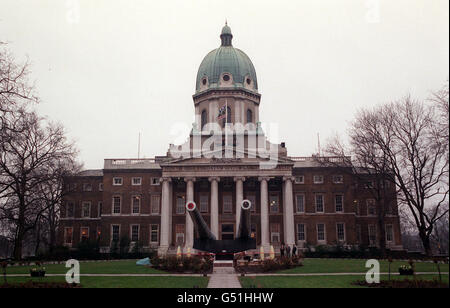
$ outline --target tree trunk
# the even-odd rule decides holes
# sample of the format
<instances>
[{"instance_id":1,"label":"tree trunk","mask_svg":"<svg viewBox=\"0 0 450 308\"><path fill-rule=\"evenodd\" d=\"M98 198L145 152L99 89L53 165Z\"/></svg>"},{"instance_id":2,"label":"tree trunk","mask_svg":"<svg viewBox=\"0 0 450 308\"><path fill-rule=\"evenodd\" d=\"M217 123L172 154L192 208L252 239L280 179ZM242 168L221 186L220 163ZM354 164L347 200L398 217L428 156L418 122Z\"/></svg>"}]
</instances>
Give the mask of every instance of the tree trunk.
<instances>
[{"instance_id":1,"label":"tree trunk","mask_svg":"<svg viewBox=\"0 0 450 308\"><path fill-rule=\"evenodd\" d=\"M427 236L426 232L422 230L420 230L419 233L419 235L421 239L425 253L428 256L432 256L432 249L431 245L430 238L431 237Z\"/></svg>"}]
</instances>

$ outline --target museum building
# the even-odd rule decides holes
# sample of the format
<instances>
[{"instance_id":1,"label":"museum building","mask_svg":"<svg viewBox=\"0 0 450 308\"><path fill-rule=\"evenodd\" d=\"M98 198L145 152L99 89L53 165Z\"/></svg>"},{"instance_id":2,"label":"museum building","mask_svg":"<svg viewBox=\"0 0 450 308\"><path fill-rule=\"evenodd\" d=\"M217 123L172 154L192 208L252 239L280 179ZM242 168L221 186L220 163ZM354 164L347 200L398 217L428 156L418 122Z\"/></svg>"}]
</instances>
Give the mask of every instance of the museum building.
<instances>
[{"instance_id":1,"label":"museum building","mask_svg":"<svg viewBox=\"0 0 450 308\"><path fill-rule=\"evenodd\" d=\"M192 250L195 233L193 222L185 207L187 201L194 201L208 226L217 239L234 239L239 225L240 206L243 200L251 201L251 234L256 240L258 253L261 246L267 253L272 245L276 249L282 243L304 249L321 245L334 246L377 246L382 233L385 238L387 247L393 250L402 249L395 185L385 184L386 197L377 203L372 193L375 182L370 176L355 175L353 166L346 165L342 158L313 156L309 157L296 157L288 155L285 143L273 144L267 138L259 120L260 95L255 69L249 57L241 50L233 47L231 28L226 24L221 31L221 46L206 55L198 70L195 93L193 98L196 121L185 144L177 146L171 144L166 154L152 159L105 159L103 169L83 171L66 179L65 184L67 191L62 204L58 236L61 244L74 248L83 240L94 240L99 242L102 251L106 252L123 238L128 238L132 246L138 244L145 249L157 249L160 254L173 253L180 247L184 252ZM229 126L245 125L245 130L226 131ZM382 225L378 217L383 212ZM225 128L217 133L216 127Z\"/></svg>"}]
</instances>

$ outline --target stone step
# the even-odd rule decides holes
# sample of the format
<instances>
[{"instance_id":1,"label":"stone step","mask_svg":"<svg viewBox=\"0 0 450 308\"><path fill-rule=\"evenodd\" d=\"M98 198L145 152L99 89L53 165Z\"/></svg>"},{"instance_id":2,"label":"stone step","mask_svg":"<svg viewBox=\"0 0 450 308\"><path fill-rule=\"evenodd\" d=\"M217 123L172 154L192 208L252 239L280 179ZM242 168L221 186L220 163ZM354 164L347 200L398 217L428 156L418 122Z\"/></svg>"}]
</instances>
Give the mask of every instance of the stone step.
<instances>
[{"instance_id":1,"label":"stone step","mask_svg":"<svg viewBox=\"0 0 450 308\"><path fill-rule=\"evenodd\" d=\"M214 268L223 267L233 267L233 261L231 260L215 260L213 264Z\"/></svg>"}]
</instances>

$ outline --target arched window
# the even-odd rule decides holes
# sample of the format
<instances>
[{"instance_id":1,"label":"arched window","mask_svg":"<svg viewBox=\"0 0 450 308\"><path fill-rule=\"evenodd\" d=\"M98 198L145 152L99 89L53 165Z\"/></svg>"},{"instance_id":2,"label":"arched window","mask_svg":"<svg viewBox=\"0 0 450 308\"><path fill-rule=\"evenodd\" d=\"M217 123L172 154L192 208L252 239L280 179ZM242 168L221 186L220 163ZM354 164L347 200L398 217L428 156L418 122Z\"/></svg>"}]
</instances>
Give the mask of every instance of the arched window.
<instances>
[{"instance_id":1,"label":"arched window","mask_svg":"<svg viewBox=\"0 0 450 308\"><path fill-rule=\"evenodd\" d=\"M201 114L201 128L203 129L204 127L207 123L207 111L205 110L203 110Z\"/></svg>"},{"instance_id":2,"label":"arched window","mask_svg":"<svg viewBox=\"0 0 450 308\"><path fill-rule=\"evenodd\" d=\"M247 113L246 115L247 119L247 123L252 123L253 121L253 115L251 110L249 109L247 109Z\"/></svg>"},{"instance_id":3,"label":"arched window","mask_svg":"<svg viewBox=\"0 0 450 308\"><path fill-rule=\"evenodd\" d=\"M227 123L231 123L232 121L232 111L230 107L228 105L226 111L226 115L224 115L224 117L222 121L222 127L225 127L226 122Z\"/></svg>"}]
</instances>

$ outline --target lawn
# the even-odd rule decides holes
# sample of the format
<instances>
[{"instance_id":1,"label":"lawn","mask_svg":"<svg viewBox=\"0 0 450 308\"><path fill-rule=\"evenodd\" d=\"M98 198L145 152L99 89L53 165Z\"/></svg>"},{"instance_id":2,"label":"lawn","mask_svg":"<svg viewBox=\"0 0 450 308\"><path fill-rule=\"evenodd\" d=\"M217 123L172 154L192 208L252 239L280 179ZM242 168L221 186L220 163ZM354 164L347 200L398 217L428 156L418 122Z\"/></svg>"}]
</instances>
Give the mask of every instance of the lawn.
<instances>
[{"instance_id":1,"label":"lawn","mask_svg":"<svg viewBox=\"0 0 450 308\"><path fill-rule=\"evenodd\" d=\"M358 276L293 276L289 277L283 276L269 276L247 277L240 277L240 281L243 288L257 287L258 288L363 288L365 287L352 285L351 283L358 280L366 280L364 275ZM418 275L416 276L426 280L439 279L437 275ZM448 284L449 280L448 274L446 275L442 275L442 281ZM405 276L391 276L391 279L405 279ZM381 275L380 280L387 280L389 276L385 275Z\"/></svg>"},{"instance_id":2,"label":"lawn","mask_svg":"<svg viewBox=\"0 0 450 308\"><path fill-rule=\"evenodd\" d=\"M118 261L110 261L88 262L80 262L80 274L152 274L167 273L162 271L151 268L136 265L136 260L120 260ZM44 265L47 274L64 274L67 272L68 268L65 267L65 263L60 264L48 264ZM35 266L15 266L7 268L7 274L28 274L31 268L37 267Z\"/></svg>"},{"instance_id":3,"label":"lawn","mask_svg":"<svg viewBox=\"0 0 450 308\"><path fill-rule=\"evenodd\" d=\"M80 286L86 288L194 288L192 287L206 288L209 278L205 277L173 277L167 276L169 277L80 277ZM33 278L27 277L8 277L7 279L8 283L13 283L26 282L31 280L37 282L65 282L65 277L58 276L56 277ZM0 282L3 283L3 279L0 277Z\"/></svg>"},{"instance_id":4,"label":"lawn","mask_svg":"<svg viewBox=\"0 0 450 308\"><path fill-rule=\"evenodd\" d=\"M365 266L366 260L352 259L316 259L308 258L304 260L304 266L281 271L278 273L353 273L357 272L364 273L368 270ZM416 272L437 272L436 264L432 262L417 262L415 264ZM408 265L408 261L394 261L391 265L391 272L398 273L398 267L402 265ZM382 260L380 263L380 272L388 272L389 262ZM449 272L449 264L440 264L441 272Z\"/></svg>"}]
</instances>

